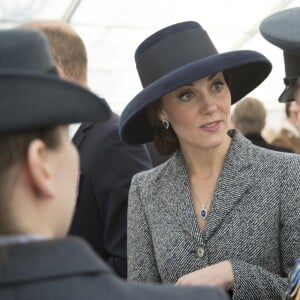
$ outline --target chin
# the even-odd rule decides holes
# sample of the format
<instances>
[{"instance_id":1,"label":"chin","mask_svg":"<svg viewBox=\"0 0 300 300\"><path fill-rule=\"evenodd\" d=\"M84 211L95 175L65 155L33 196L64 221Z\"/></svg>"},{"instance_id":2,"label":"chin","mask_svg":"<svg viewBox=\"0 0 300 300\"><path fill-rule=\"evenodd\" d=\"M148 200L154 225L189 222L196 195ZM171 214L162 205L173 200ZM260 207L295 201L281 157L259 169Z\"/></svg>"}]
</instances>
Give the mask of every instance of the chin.
<instances>
[{"instance_id":1,"label":"chin","mask_svg":"<svg viewBox=\"0 0 300 300\"><path fill-rule=\"evenodd\" d=\"M201 147L208 150L211 149L215 149L222 145L222 143L213 143L209 144Z\"/></svg>"},{"instance_id":2,"label":"chin","mask_svg":"<svg viewBox=\"0 0 300 300\"><path fill-rule=\"evenodd\" d=\"M209 135L206 137L206 141L210 144L222 144L226 139L227 133L226 133L222 131L223 132L217 132L213 134Z\"/></svg>"},{"instance_id":3,"label":"chin","mask_svg":"<svg viewBox=\"0 0 300 300\"><path fill-rule=\"evenodd\" d=\"M215 137L217 138L213 138L208 141L206 141L206 143L201 145L202 148L209 149L214 149L219 147L225 144L227 140L225 137Z\"/></svg>"}]
</instances>

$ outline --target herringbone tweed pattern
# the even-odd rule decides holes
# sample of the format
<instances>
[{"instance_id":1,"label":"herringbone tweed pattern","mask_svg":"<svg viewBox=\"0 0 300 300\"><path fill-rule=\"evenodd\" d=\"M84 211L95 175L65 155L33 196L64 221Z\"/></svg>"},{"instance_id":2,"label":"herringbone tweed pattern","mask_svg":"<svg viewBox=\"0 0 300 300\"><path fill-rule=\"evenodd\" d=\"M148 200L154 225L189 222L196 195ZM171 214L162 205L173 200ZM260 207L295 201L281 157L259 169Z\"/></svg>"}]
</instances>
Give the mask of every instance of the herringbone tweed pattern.
<instances>
[{"instance_id":1,"label":"herringbone tweed pattern","mask_svg":"<svg viewBox=\"0 0 300 300\"><path fill-rule=\"evenodd\" d=\"M263 299L282 299L287 286L287 276L297 257L300 257L300 155L277 152L255 146L236 130L230 132L232 143L223 165L208 215L204 232L200 231L193 206L189 184L181 153L179 152L165 163L154 169L137 174L132 181L129 198L128 219L128 273L129 279L136 281L174 283L182 275L224 260L231 260L234 274L234 284L233 299ZM203 248L204 252L203 256L199 258L199 248Z\"/></svg>"}]
</instances>

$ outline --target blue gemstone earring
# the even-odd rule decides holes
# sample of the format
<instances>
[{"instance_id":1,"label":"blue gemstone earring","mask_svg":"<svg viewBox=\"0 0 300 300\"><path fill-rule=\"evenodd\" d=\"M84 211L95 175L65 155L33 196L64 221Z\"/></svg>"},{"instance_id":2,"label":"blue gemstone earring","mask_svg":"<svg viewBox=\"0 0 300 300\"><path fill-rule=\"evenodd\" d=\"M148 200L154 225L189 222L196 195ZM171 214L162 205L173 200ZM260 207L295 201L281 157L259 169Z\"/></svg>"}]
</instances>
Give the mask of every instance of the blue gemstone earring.
<instances>
[{"instance_id":1,"label":"blue gemstone earring","mask_svg":"<svg viewBox=\"0 0 300 300\"><path fill-rule=\"evenodd\" d=\"M169 125L169 121L165 120L162 120L162 126L166 129L168 129L170 124Z\"/></svg>"}]
</instances>

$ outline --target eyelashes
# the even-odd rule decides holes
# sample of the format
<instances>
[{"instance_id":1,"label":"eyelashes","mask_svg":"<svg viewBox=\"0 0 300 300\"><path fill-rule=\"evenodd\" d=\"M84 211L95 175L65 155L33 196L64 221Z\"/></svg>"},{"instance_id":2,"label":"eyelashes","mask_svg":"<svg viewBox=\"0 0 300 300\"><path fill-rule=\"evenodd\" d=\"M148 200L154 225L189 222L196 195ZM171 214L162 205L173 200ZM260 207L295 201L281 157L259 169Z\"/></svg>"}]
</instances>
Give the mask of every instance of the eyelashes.
<instances>
[{"instance_id":1,"label":"eyelashes","mask_svg":"<svg viewBox=\"0 0 300 300\"><path fill-rule=\"evenodd\" d=\"M179 99L183 101L187 101L191 99L194 95L193 91L191 90L193 89L188 89L181 91L181 92L178 96Z\"/></svg>"},{"instance_id":2,"label":"eyelashes","mask_svg":"<svg viewBox=\"0 0 300 300\"><path fill-rule=\"evenodd\" d=\"M178 92L178 94L177 98L182 101L188 101L192 99L197 93L197 91L195 87L191 86L183 89ZM226 84L225 80L220 79L216 79L209 83L209 88L213 93L217 93L221 92Z\"/></svg>"},{"instance_id":3,"label":"eyelashes","mask_svg":"<svg viewBox=\"0 0 300 300\"><path fill-rule=\"evenodd\" d=\"M211 90L217 91L217 92L222 90L225 84L225 82L219 80L213 83L211 88L213 89Z\"/></svg>"}]
</instances>

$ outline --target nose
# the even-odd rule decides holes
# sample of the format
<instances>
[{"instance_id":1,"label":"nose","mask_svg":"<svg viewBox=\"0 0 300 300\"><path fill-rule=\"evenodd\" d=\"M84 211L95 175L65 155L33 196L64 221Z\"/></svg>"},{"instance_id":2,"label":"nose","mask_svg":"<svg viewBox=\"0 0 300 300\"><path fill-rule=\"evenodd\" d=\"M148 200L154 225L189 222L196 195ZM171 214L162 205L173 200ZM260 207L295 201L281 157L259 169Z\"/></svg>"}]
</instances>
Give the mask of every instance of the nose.
<instances>
[{"instance_id":1,"label":"nose","mask_svg":"<svg viewBox=\"0 0 300 300\"><path fill-rule=\"evenodd\" d=\"M209 115L213 113L217 110L217 106L214 100L208 95L203 95L199 101L200 109L201 113L205 115Z\"/></svg>"}]
</instances>

